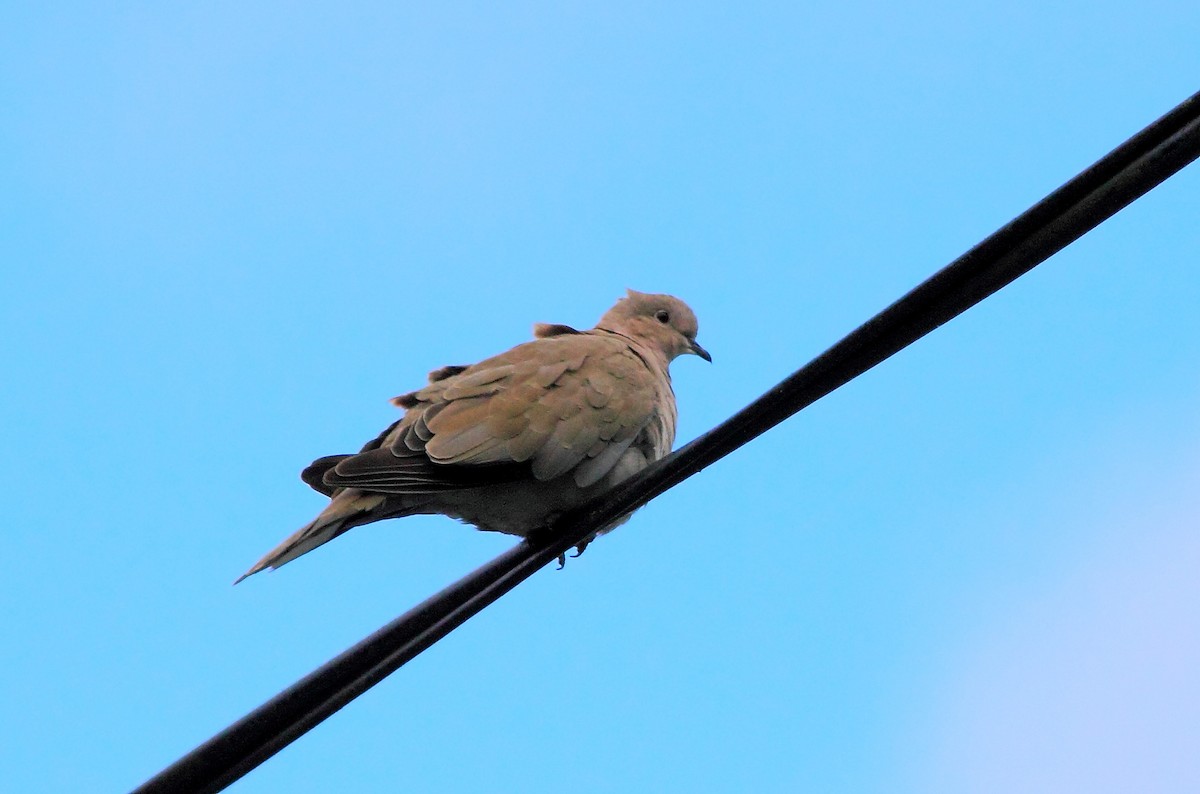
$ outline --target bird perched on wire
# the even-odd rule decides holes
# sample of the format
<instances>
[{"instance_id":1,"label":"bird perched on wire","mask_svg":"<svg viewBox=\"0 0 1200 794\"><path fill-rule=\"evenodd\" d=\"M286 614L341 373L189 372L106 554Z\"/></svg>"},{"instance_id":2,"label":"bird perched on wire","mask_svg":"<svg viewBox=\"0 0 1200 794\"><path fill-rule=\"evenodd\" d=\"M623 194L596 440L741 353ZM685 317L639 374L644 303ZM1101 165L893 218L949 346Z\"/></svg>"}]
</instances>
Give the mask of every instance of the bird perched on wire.
<instances>
[{"instance_id":1,"label":"bird perched on wire","mask_svg":"<svg viewBox=\"0 0 1200 794\"><path fill-rule=\"evenodd\" d=\"M443 514L482 528L524 537L550 525L557 516L582 504L666 455L673 446L677 415L668 366L678 356L691 353L711 362L711 356L697 342L698 322L692 310L675 296L628 291L591 330L580 331L565 325L535 324L535 339L471 366L448 366L431 372L426 387L392 399L406 413L359 452L316 459L301 475L306 483L332 500L317 517L268 553L234 583L265 569L275 569L356 526L384 519L419 514ZM599 530L605 533L626 519ZM581 554L591 537L576 548Z\"/></svg>"}]
</instances>

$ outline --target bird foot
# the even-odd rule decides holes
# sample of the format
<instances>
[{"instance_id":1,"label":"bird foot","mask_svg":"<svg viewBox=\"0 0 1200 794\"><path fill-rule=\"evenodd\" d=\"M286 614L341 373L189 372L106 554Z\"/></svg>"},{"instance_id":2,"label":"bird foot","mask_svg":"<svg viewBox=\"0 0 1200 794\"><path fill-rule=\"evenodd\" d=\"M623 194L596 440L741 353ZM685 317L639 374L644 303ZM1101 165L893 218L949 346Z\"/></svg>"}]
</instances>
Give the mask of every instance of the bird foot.
<instances>
[{"instance_id":1,"label":"bird foot","mask_svg":"<svg viewBox=\"0 0 1200 794\"><path fill-rule=\"evenodd\" d=\"M572 559L580 557L591 542L591 538L579 544L575 547L575 553L570 555ZM562 570L565 566L567 556L564 554L560 554L557 559L559 564L557 570Z\"/></svg>"}]
</instances>

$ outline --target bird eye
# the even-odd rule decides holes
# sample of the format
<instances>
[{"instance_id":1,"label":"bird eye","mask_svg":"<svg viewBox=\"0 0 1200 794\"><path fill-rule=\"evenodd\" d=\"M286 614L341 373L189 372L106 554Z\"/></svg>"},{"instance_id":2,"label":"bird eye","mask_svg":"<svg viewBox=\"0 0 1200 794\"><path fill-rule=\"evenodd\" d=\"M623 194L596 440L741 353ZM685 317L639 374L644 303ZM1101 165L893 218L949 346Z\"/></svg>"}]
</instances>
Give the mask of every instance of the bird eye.
<instances>
[{"instance_id":1,"label":"bird eye","mask_svg":"<svg viewBox=\"0 0 1200 794\"><path fill-rule=\"evenodd\" d=\"M658 310L654 316L660 323L665 324L669 323L670 317L669 313L665 310Z\"/></svg>"}]
</instances>

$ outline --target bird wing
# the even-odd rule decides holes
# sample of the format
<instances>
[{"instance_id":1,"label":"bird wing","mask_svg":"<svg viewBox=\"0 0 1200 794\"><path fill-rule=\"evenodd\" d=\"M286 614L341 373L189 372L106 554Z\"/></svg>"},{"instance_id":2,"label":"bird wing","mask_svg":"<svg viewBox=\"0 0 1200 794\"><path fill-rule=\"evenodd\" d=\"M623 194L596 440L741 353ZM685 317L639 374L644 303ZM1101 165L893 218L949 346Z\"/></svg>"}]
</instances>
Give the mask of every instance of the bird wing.
<instances>
[{"instance_id":1,"label":"bird wing","mask_svg":"<svg viewBox=\"0 0 1200 794\"><path fill-rule=\"evenodd\" d=\"M408 409L401 420L359 454L328 462L320 481L330 488L348 487L394 494L421 494L532 477L543 482L571 473L577 486L587 487L601 480L653 421L664 393L665 374L656 373L624 340L607 333L575 332L569 329L534 340L467 368L442 368L424 389L396 398L395 403Z\"/></svg>"}]
</instances>

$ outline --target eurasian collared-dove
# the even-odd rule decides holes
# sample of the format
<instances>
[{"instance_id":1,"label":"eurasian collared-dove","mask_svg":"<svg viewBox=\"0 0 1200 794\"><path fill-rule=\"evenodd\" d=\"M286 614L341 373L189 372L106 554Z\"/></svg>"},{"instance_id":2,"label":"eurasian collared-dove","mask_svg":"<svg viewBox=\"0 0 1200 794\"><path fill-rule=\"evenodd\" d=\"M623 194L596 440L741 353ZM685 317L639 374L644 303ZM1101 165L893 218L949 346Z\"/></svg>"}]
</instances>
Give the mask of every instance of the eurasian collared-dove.
<instances>
[{"instance_id":1,"label":"eurasian collared-dove","mask_svg":"<svg viewBox=\"0 0 1200 794\"><path fill-rule=\"evenodd\" d=\"M486 530L524 536L546 527L560 514L587 501L667 454L674 441L677 413L667 365L680 354L693 353L711 362L711 357L696 341L698 323L692 310L676 297L628 291L591 331L578 331L566 325L535 324L535 339L471 366L448 366L430 373L428 386L392 400L406 414L355 455L326 456L313 462L300 476L310 486L333 499L323 512L263 557L237 581L267 568L277 568L354 527L383 519L418 514L444 514Z\"/></svg>"}]
</instances>

